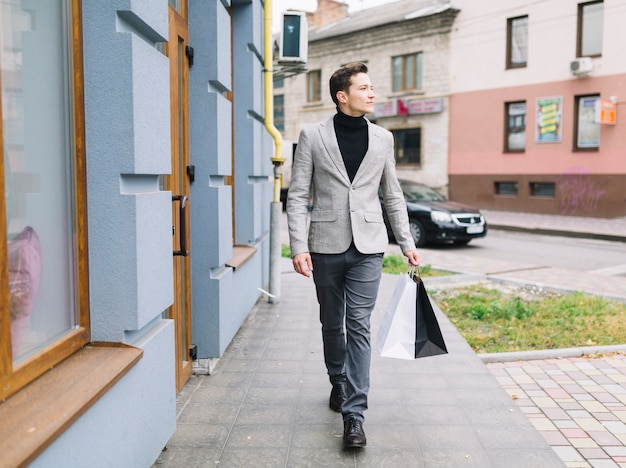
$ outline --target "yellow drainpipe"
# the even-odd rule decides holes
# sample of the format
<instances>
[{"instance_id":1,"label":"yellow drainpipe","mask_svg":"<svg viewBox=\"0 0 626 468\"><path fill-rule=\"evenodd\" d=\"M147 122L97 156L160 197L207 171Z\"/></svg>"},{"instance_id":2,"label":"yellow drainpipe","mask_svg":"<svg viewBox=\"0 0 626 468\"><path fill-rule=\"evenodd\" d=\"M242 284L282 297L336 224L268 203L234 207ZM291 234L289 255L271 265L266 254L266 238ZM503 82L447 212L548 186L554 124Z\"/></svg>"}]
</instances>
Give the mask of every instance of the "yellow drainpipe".
<instances>
[{"instance_id":1,"label":"yellow drainpipe","mask_svg":"<svg viewBox=\"0 0 626 468\"><path fill-rule=\"evenodd\" d=\"M273 112L273 46L272 23L272 0L265 0L264 5L264 101L265 127L273 138L275 143L275 153L271 160L274 165L274 202L280 202L280 192L282 181L282 177L278 168L286 161L282 154L282 136L274 125Z\"/></svg>"}]
</instances>

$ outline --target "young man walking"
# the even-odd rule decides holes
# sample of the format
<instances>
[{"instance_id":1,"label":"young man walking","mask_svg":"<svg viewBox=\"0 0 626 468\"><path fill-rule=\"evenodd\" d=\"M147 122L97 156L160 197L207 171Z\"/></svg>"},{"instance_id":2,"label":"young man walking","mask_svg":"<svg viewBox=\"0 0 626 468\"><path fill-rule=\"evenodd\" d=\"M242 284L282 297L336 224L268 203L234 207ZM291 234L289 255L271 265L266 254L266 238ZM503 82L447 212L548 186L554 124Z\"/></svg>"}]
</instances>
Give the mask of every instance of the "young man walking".
<instances>
[{"instance_id":1,"label":"young man walking","mask_svg":"<svg viewBox=\"0 0 626 468\"><path fill-rule=\"evenodd\" d=\"M287 201L287 212L292 259L295 271L307 277L313 274L320 310L325 362L332 387L329 403L330 408L342 413L344 422L343 444L348 447L363 447L367 444L363 424L370 383L370 317L376 301L382 270L382 258L389 242L379 200L379 188L382 193L387 214L397 242L411 265L419 265L419 258L409 231L407 210L402 192L396 176L392 133L366 120L365 115L373 112L375 95L364 63L352 63L339 68L330 79L330 93L338 112L329 120L302 130L295 155ZM309 213L311 198L313 205Z\"/></svg>"}]
</instances>

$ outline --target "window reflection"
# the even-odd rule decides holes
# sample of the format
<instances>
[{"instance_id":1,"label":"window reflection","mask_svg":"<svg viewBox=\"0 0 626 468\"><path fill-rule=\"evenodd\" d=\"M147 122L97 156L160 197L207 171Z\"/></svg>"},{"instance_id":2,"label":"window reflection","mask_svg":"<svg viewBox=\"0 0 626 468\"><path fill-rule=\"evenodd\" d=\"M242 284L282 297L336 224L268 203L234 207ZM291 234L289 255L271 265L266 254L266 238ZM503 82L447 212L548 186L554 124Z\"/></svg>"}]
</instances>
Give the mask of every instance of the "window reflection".
<instances>
[{"instance_id":1,"label":"window reflection","mask_svg":"<svg viewBox=\"0 0 626 468\"><path fill-rule=\"evenodd\" d=\"M74 158L71 120L72 98L72 74L68 60L71 55L70 0L50 0L25 4L22 0L3 0L0 4L1 31L0 36L0 74L2 109L2 155L5 172L5 186L11 325L13 360L18 361L54 341L76 325L74 309L73 194L72 162Z\"/></svg>"}]
</instances>

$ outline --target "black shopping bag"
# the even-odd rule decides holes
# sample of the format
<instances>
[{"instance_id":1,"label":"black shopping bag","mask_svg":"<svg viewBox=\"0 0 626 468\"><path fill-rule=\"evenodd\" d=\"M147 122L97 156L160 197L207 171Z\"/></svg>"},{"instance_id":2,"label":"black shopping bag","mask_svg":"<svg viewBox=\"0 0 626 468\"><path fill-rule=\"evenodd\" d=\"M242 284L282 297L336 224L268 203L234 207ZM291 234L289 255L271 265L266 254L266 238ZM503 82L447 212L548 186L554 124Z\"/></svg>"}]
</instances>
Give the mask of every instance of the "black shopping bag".
<instances>
[{"instance_id":1,"label":"black shopping bag","mask_svg":"<svg viewBox=\"0 0 626 468\"><path fill-rule=\"evenodd\" d=\"M422 281L418 274L412 277L417 284L416 303L416 319L415 342L415 358L419 358L444 354L448 353L441 330L429 297Z\"/></svg>"}]
</instances>

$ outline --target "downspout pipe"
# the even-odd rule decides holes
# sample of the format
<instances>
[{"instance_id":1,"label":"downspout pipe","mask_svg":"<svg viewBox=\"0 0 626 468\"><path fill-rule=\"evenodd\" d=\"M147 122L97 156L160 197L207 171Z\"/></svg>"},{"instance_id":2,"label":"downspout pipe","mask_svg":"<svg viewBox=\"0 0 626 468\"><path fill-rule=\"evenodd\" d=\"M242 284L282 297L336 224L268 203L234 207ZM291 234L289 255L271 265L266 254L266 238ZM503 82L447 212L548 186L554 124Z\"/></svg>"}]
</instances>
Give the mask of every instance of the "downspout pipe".
<instances>
[{"instance_id":1,"label":"downspout pipe","mask_svg":"<svg viewBox=\"0 0 626 468\"><path fill-rule=\"evenodd\" d=\"M264 5L264 118L265 127L275 142L275 152L271 159L274 167L273 186L273 198L270 208L270 229L269 290L268 299L270 303L280 303L281 289L281 282L280 278L281 270L280 264L281 260L281 228L282 206L280 199L280 194L282 182L282 176L281 167L286 160L282 155L282 136L274 125L273 112L273 45L272 22L272 0L265 0Z\"/></svg>"}]
</instances>

